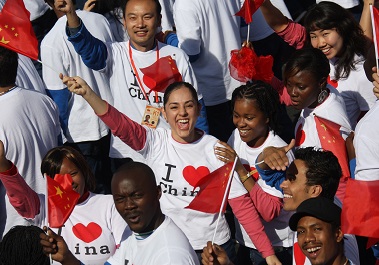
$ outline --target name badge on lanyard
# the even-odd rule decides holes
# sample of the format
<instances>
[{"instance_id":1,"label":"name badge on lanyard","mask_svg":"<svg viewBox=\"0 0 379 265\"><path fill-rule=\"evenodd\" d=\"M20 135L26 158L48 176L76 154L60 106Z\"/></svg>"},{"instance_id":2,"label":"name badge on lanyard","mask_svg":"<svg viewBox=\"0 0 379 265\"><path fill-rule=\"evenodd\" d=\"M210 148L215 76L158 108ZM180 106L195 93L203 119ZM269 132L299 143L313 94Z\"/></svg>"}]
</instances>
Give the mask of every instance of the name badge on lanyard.
<instances>
[{"instance_id":1,"label":"name badge on lanyard","mask_svg":"<svg viewBox=\"0 0 379 265\"><path fill-rule=\"evenodd\" d=\"M131 64L138 83L141 90L144 96L147 101L147 103L143 117L141 123L142 124L154 129L158 126L159 119L161 113L161 109L157 107L153 107L148 96L149 96L146 92L140 78L136 67L132 56L132 48L129 41L129 55ZM158 44L157 42L156 48L157 60L156 58L157 62L159 58L159 49ZM155 95L156 99L158 98L158 94L155 90Z\"/></svg>"}]
</instances>

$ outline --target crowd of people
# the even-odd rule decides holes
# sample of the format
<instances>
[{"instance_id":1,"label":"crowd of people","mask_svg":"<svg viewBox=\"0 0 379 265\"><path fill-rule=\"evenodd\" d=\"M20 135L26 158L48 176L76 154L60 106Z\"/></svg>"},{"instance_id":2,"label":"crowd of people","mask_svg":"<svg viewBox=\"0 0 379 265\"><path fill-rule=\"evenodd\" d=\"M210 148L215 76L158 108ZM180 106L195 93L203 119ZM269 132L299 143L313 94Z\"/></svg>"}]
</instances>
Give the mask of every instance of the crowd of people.
<instances>
[{"instance_id":1,"label":"crowd of people","mask_svg":"<svg viewBox=\"0 0 379 265\"><path fill-rule=\"evenodd\" d=\"M315 1L301 18L293 20L283 0L265 0L252 17L253 21L249 26L236 14L245 2L240 0L87 0L79 11L75 0L24 0L39 41L41 65L0 45L0 108L3 114L0 122L0 265L46 264L81 265L161 264L322 265L375 265L375 247L366 249L367 237L347 233L341 229L341 214L349 180L368 181L379 180L379 154L376 136L379 129L375 122L379 93L379 78L374 55L370 8L375 0ZM235 162L225 213L188 207L201 192L197 184L225 164ZM253 49L258 56L273 56L272 81L252 80L245 83L232 78L229 68L232 50L239 50L242 46ZM79 197L64 226L48 228L46 178L59 179L63 174ZM332 137L328 134L334 127L338 131ZM13 0L1 0L1 6Z\"/></svg>"}]
</instances>

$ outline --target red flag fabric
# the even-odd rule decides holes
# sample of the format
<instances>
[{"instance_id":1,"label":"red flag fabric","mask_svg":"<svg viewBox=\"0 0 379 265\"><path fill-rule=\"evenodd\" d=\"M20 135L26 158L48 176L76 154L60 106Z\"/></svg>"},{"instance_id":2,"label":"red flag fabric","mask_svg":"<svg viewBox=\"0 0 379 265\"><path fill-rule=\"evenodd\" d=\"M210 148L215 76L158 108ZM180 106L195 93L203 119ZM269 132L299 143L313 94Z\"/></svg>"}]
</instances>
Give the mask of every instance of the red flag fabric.
<instances>
[{"instance_id":1,"label":"red flag fabric","mask_svg":"<svg viewBox=\"0 0 379 265\"><path fill-rule=\"evenodd\" d=\"M55 228L62 227L72 212L80 196L80 194L76 192L72 189L72 178L69 174L61 175L57 174L53 179L47 176L48 204L48 218L50 227Z\"/></svg>"},{"instance_id":2,"label":"red flag fabric","mask_svg":"<svg viewBox=\"0 0 379 265\"><path fill-rule=\"evenodd\" d=\"M193 184L194 188L201 187L198 193L188 206L186 208L207 213L218 213L222 204L222 200L224 196L227 186L230 174L233 167L233 161L221 167L204 177L198 179L197 183ZM225 212L226 208L226 202L222 211Z\"/></svg>"},{"instance_id":3,"label":"red flag fabric","mask_svg":"<svg viewBox=\"0 0 379 265\"><path fill-rule=\"evenodd\" d=\"M253 80L261 80L269 84L274 75L272 70L273 64L273 58L271 55L265 56L257 56L254 50L247 47L243 47L239 50L231 50L231 58L229 63L229 67L230 75L235 79L241 82L247 82Z\"/></svg>"},{"instance_id":4,"label":"red flag fabric","mask_svg":"<svg viewBox=\"0 0 379 265\"><path fill-rule=\"evenodd\" d=\"M342 230L344 233L357 235L367 237L369 237L368 248L379 241L379 205L377 202L377 196L379 189L379 180L375 181L365 181L350 179L348 179L345 196L343 203L341 219Z\"/></svg>"},{"instance_id":5,"label":"red flag fabric","mask_svg":"<svg viewBox=\"0 0 379 265\"><path fill-rule=\"evenodd\" d=\"M252 22L252 16L256 11L262 4L265 1L263 0L245 0L243 5L242 8L234 15L242 17L245 21L248 24Z\"/></svg>"},{"instance_id":6,"label":"red flag fabric","mask_svg":"<svg viewBox=\"0 0 379 265\"><path fill-rule=\"evenodd\" d=\"M167 87L172 83L182 81L182 77L177 67L175 60L173 60L171 56L167 56L158 59L155 63L145 68L140 69L143 74L144 74L143 79L144 84L152 90L164 93Z\"/></svg>"},{"instance_id":7,"label":"red flag fabric","mask_svg":"<svg viewBox=\"0 0 379 265\"><path fill-rule=\"evenodd\" d=\"M342 170L342 174L336 195L342 202L344 199L346 188L346 183L350 176L350 172L349 168L347 152L344 140L340 133L340 125L315 115L314 117L319 138L320 139L321 147L325 150L331 151L337 158Z\"/></svg>"},{"instance_id":8,"label":"red flag fabric","mask_svg":"<svg viewBox=\"0 0 379 265\"><path fill-rule=\"evenodd\" d=\"M341 135L340 130L341 126L333 122L317 116L314 116L315 121L318 135L321 143L321 147L326 150L331 151L337 157L339 162L342 169L342 176L345 181L350 177L350 173L349 169L347 151L345 145L345 141Z\"/></svg>"},{"instance_id":9,"label":"red flag fabric","mask_svg":"<svg viewBox=\"0 0 379 265\"><path fill-rule=\"evenodd\" d=\"M3 8L0 13L0 45L31 58L37 61L38 57L38 42L34 33L30 20L30 12L26 9L22 0L7 0Z\"/></svg>"}]
</instances>

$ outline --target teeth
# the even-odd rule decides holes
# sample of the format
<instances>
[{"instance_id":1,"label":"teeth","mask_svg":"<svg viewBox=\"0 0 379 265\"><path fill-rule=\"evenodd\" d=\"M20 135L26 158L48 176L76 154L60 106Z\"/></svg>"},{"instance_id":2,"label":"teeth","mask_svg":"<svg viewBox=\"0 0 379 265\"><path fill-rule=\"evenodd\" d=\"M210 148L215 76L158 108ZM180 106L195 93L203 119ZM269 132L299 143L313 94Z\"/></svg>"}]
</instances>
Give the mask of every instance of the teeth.
<instances>
[{"instance_id":1,"label":"teeth","mask_svg":"<svg viewBox=\"0 0 379 265\"><path fill-rule=\"evenodd\" d=\"M321 51L324 53L328 52L330 49L331 48L326 48L328 49L322 49Z\"/></svg>"},{"instance_id":2,"label":"teeth","mask_svg":"<svg viewBox=\"0 0 379 265\"><path fill-rule=\"evenodd\" d=\"M285 197L283 198L292 198L293 196L286 194L282 195Z\"/></svg>"},{"instance_id":3,"label":"teeth","mask_svg":"<svg viewBox=\"0 0 379 265\"><path fill-rule=\"evenodd\" d=\"M311 248L307 249L307 252L311 253L316 251L322 248L320 247L314 247L316 248Z\"/></svg>"},{"instance_id":4,"label":"teeth","mask_svg":"<svg viewBox=\"0 0 379 265\"><path fill-rule=\"evenodd\" d=\"M190 121L186 120L178 120L178 122L183 123L188 123Z\"/></svg>"}]
</instances>

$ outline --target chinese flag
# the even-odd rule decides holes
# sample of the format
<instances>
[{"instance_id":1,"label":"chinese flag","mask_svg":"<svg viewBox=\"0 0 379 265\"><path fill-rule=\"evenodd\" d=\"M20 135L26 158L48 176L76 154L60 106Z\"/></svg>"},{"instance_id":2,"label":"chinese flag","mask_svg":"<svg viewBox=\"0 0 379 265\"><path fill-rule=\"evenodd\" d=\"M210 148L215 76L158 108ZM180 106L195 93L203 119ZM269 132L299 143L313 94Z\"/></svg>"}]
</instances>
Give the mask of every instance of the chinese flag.
<instances>
[{"instance_id":1,"label":"chinese flag","mask_svg":"<svg viewBox=\"0 0 379 265\"><path fill-rule=\"evenodd\" d=\"M234 15L242 17L245 21L247 25L248 24L252 22L252 16L256 11L262 4L265 1L263 0L245 0L243 5L242 8Z\"/></svg>"},{"instance_id":2,"label":"chinese flag","mask_svg":"<svg viewBox=\"0 0 379 265\"><path fill-rule=\"evenodd\" d=\"M26 9L22 0L7 0L3 8L0 13L0 45L31 58L37 61L38 57L38 42L34 33L30 20L30 12Z\"/></svg>"},{"instance_id":3,"label":"chinese flag","mask_svg":"<svg viewBox=\"0 0 379 265\"><path fill-rule=\"evenodd\" d=\"M350 174L348 162L348 158L346 149L345 145L345 141L340 134L340 128L341 126L333 122L317 116L314 116L315 121L318 135L321 143L321 147L326 150L331 151L338 159L340 165L342 169L342 175L336 196L342 201L344 197L346 185L346 181L350 178Z\"/></svg>"},{"instance_id":4,"label":"chinese flag","mask_svg":"<svg viewBox=\"0 0 379 265\"><path fill-rule=\"evenodd\" d=\"M367 237L369 238L367 248L379 241L379 205L377 202L377 196L379 189L379 181L367 181L348 179L345 196L343 203L341 220L342 224L342 232Z\"/></svg>"},{"instance_id":5,"label":"chinese flag","mask_svg":"<svg viewBox=\"0 0 379 265\"><path fill-rule=\"evenodd\" d=\"M55 228L62 227L72 212L80 196L79 194L72 189L72 178L69 174L61 175L57 174L53 179L47 176L48 204L48 218L50 227Z\"/></svg>"},{"instance_id":6,"label":"chinese flag","mask_svg":"<svg viewBox=\"0 0 379 265\"><path fill-rule=\"evenodd\" d=\"M145 68L140 69L143 74L144 74L143 79L144 84L152 90L158 92L164 93L167 87L172 83L182 81L182 77L177 67L175 60L173 60L171 56L167 56L158 59L155 63Z\"/></svg>"},{"instance_id":7,"label":"chinese flag","mask_svg":"<svg viewBox=\"0 0 379 265\"><path fill-rule=\"evenodd\" d=\"M233 161L221 167L204 177L199 179L197 183L194 184L194 188L201 187L198 193L188 206L186 208L207 213L218 213L222 204L222 201L227 188L228 182L233 166ZM223 212L225 212L226 204L224 204Z\"/></svg>"}]
</instances>

